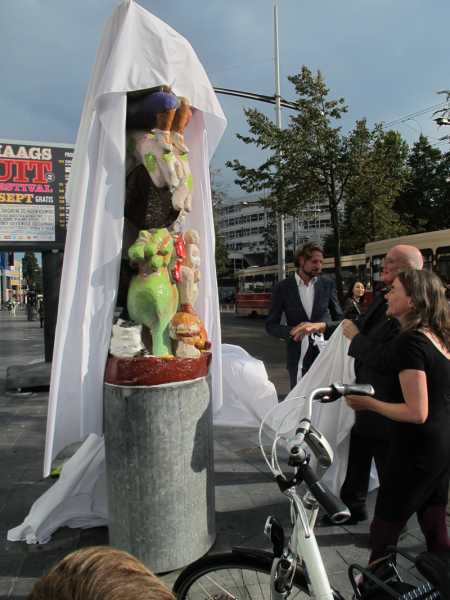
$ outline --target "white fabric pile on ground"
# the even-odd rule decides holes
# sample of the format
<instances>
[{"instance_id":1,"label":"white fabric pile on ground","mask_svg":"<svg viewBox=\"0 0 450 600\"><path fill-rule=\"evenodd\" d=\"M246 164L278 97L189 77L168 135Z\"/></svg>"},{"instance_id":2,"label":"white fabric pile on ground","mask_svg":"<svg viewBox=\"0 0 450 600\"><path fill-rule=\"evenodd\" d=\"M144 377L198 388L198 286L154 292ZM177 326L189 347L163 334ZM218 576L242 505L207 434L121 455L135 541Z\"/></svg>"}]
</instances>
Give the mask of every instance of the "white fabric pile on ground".
<instances>
[{"instance_id":1,"label":"white fabric pile on ground","mask_svg":"<svg viewBox=\"0 0 450 600\"><path fill-rule=\"evenodd\" d=\"M222 344L222 369L223 403L221 410L214 417L214 424L224 426L247 427L259 427L263 417L268 411L278 404L277 392L274 385L268 378L267 372L263 362L253 357L240 346L228 344Z\"/></svg>"},{"instance_id":2,"label":"white fabric pile on ground","mask_svg":"<svg viewBox=\"0 0 450 600\"><path fill-rule=\"evenodd\" d=\"M91 433L74 455L65 463L59 478L51 488L35 501L22 524L8 531L7 540L12 541L25 541L29 544L43 544L49 541L53 533L59 528L65 526L73 528L87 528L108 525L108 515L105 472L105 453L103 437Z\"/></svg>"}]
</instances>

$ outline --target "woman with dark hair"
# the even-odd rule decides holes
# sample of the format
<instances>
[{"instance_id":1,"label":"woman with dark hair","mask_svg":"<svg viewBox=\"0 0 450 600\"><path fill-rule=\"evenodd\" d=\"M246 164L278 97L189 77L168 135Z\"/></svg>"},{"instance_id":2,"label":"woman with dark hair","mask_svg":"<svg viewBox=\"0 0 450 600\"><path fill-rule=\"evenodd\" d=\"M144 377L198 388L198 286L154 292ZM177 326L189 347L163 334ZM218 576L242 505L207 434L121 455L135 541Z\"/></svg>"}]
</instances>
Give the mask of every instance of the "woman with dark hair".
<instances>
[{"instance_id":1,"label":"woman with dark hair","mask_svg":"<svg viewBox=\"0 0 450 600\"><path fill-rule=\"evenodd\" d=\"M345 318L353 320L357 319L362 313L362 304L365 292L365 288L364 283L357 279L354 279L351 283L347 293L344 299L343 310Z\"/></svg>"},{"instance_id":2,"label":"woman with dark hair","mask_svg":"<svg viewBox=\"0 0 450 600\"><path fill-rule=\"evenodd\" d=\"M388 302L387 314L400 320L401 332L394 342L394 359L399 381L398 396L387 403L371 397L347 396L347 402L353 409L374 411L394 421L386 470L383 474L370 531L371 562L387 554L386 548L397 543L400 532L410 517L416 512L429 551L441 552L450 550L446 519L450 469L450 309L441 280L433 272L413 270L399 273L386 297Z\"/></svg>"}]
</instances>

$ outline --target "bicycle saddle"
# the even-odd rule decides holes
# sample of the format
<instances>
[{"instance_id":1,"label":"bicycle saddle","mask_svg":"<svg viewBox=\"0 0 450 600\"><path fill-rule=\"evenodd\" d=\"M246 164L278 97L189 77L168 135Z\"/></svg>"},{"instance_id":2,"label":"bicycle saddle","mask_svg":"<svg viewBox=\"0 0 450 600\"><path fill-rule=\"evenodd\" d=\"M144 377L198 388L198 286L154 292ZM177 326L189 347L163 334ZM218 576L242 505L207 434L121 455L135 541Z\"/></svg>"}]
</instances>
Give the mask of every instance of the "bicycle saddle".
<instances>
[{"instance_id":1,"label":"bicycle saddle","mask_svg":"<svg viewBox=\"0 0 450 600\"><path fill-rule=\"evenodd\" d=\"M450 552L433 553L431 552L424 552L417 556L415 563L418 570L434 587L440 591L442 600L450 600Z\"/></svg>"}]
</instances>

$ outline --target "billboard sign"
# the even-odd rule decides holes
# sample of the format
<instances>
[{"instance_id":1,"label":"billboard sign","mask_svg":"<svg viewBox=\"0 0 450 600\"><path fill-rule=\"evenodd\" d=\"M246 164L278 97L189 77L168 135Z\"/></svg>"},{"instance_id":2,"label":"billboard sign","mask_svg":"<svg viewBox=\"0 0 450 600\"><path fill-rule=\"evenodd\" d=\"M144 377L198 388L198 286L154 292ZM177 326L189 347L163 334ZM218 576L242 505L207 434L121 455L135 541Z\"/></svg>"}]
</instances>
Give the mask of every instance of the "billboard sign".
<instances>
[{"instance_id":1,"label":"billboard sign","mask_svg":"<svg viewBox=\"0 0 450 600\"><path fill-rule=\"evenodd\" d=\"M73 146L43 142L29 142L0 140L0 247L6 247L12 250L32 248L36 250L63 249L64 247L69 210L65 193L73 156Z\"/></svg>"}]
</instances>

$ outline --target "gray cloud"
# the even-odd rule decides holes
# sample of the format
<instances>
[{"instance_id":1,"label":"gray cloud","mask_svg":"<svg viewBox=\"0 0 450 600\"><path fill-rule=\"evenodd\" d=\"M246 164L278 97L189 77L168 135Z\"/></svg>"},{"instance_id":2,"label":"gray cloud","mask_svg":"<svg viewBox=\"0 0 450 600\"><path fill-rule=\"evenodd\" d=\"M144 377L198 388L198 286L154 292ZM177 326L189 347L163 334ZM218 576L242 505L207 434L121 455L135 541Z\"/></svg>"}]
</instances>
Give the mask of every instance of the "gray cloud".
<instances>
[{"instance_id":1,"label":"gray cloud","mask_svg":"<svg viewBox=\"0 0 450 600\"><path fill-rule=\"evenodd\" d=\"M343 0L339 2L332 0L279 0L279 18L282 95L291 100L294 92L286 79L287 75L297 72L302 64L322 70L334 96L346 97L350 109L343 125L349 129L358 118L366 116L370 122L389 121L441 101L435 92L450 86L448 25L450 21L450 3L446 0ZM0 138L6 138L74 143L87 84L105 22L118 2L108 0L1 0L0 5L2 52L0 110ZM201 59L214 85L272 94L274 86L272 10L273 0L141 0L140 4L171 25L189 40ZM255 151L235 139L235 132L246 132L242 108L250 103L222 96L221 100L229 122L228 129L214 159L214 167L222 169L225 181L231 181L234 176L223 167L226 159L236 158L255 165L260 158ZM397 127L408 141L413 144L421 131L435 139L441 135L429 113ZM272 108L259 107L270 116L274 114Z\"/></svg>"}]
</instances>

